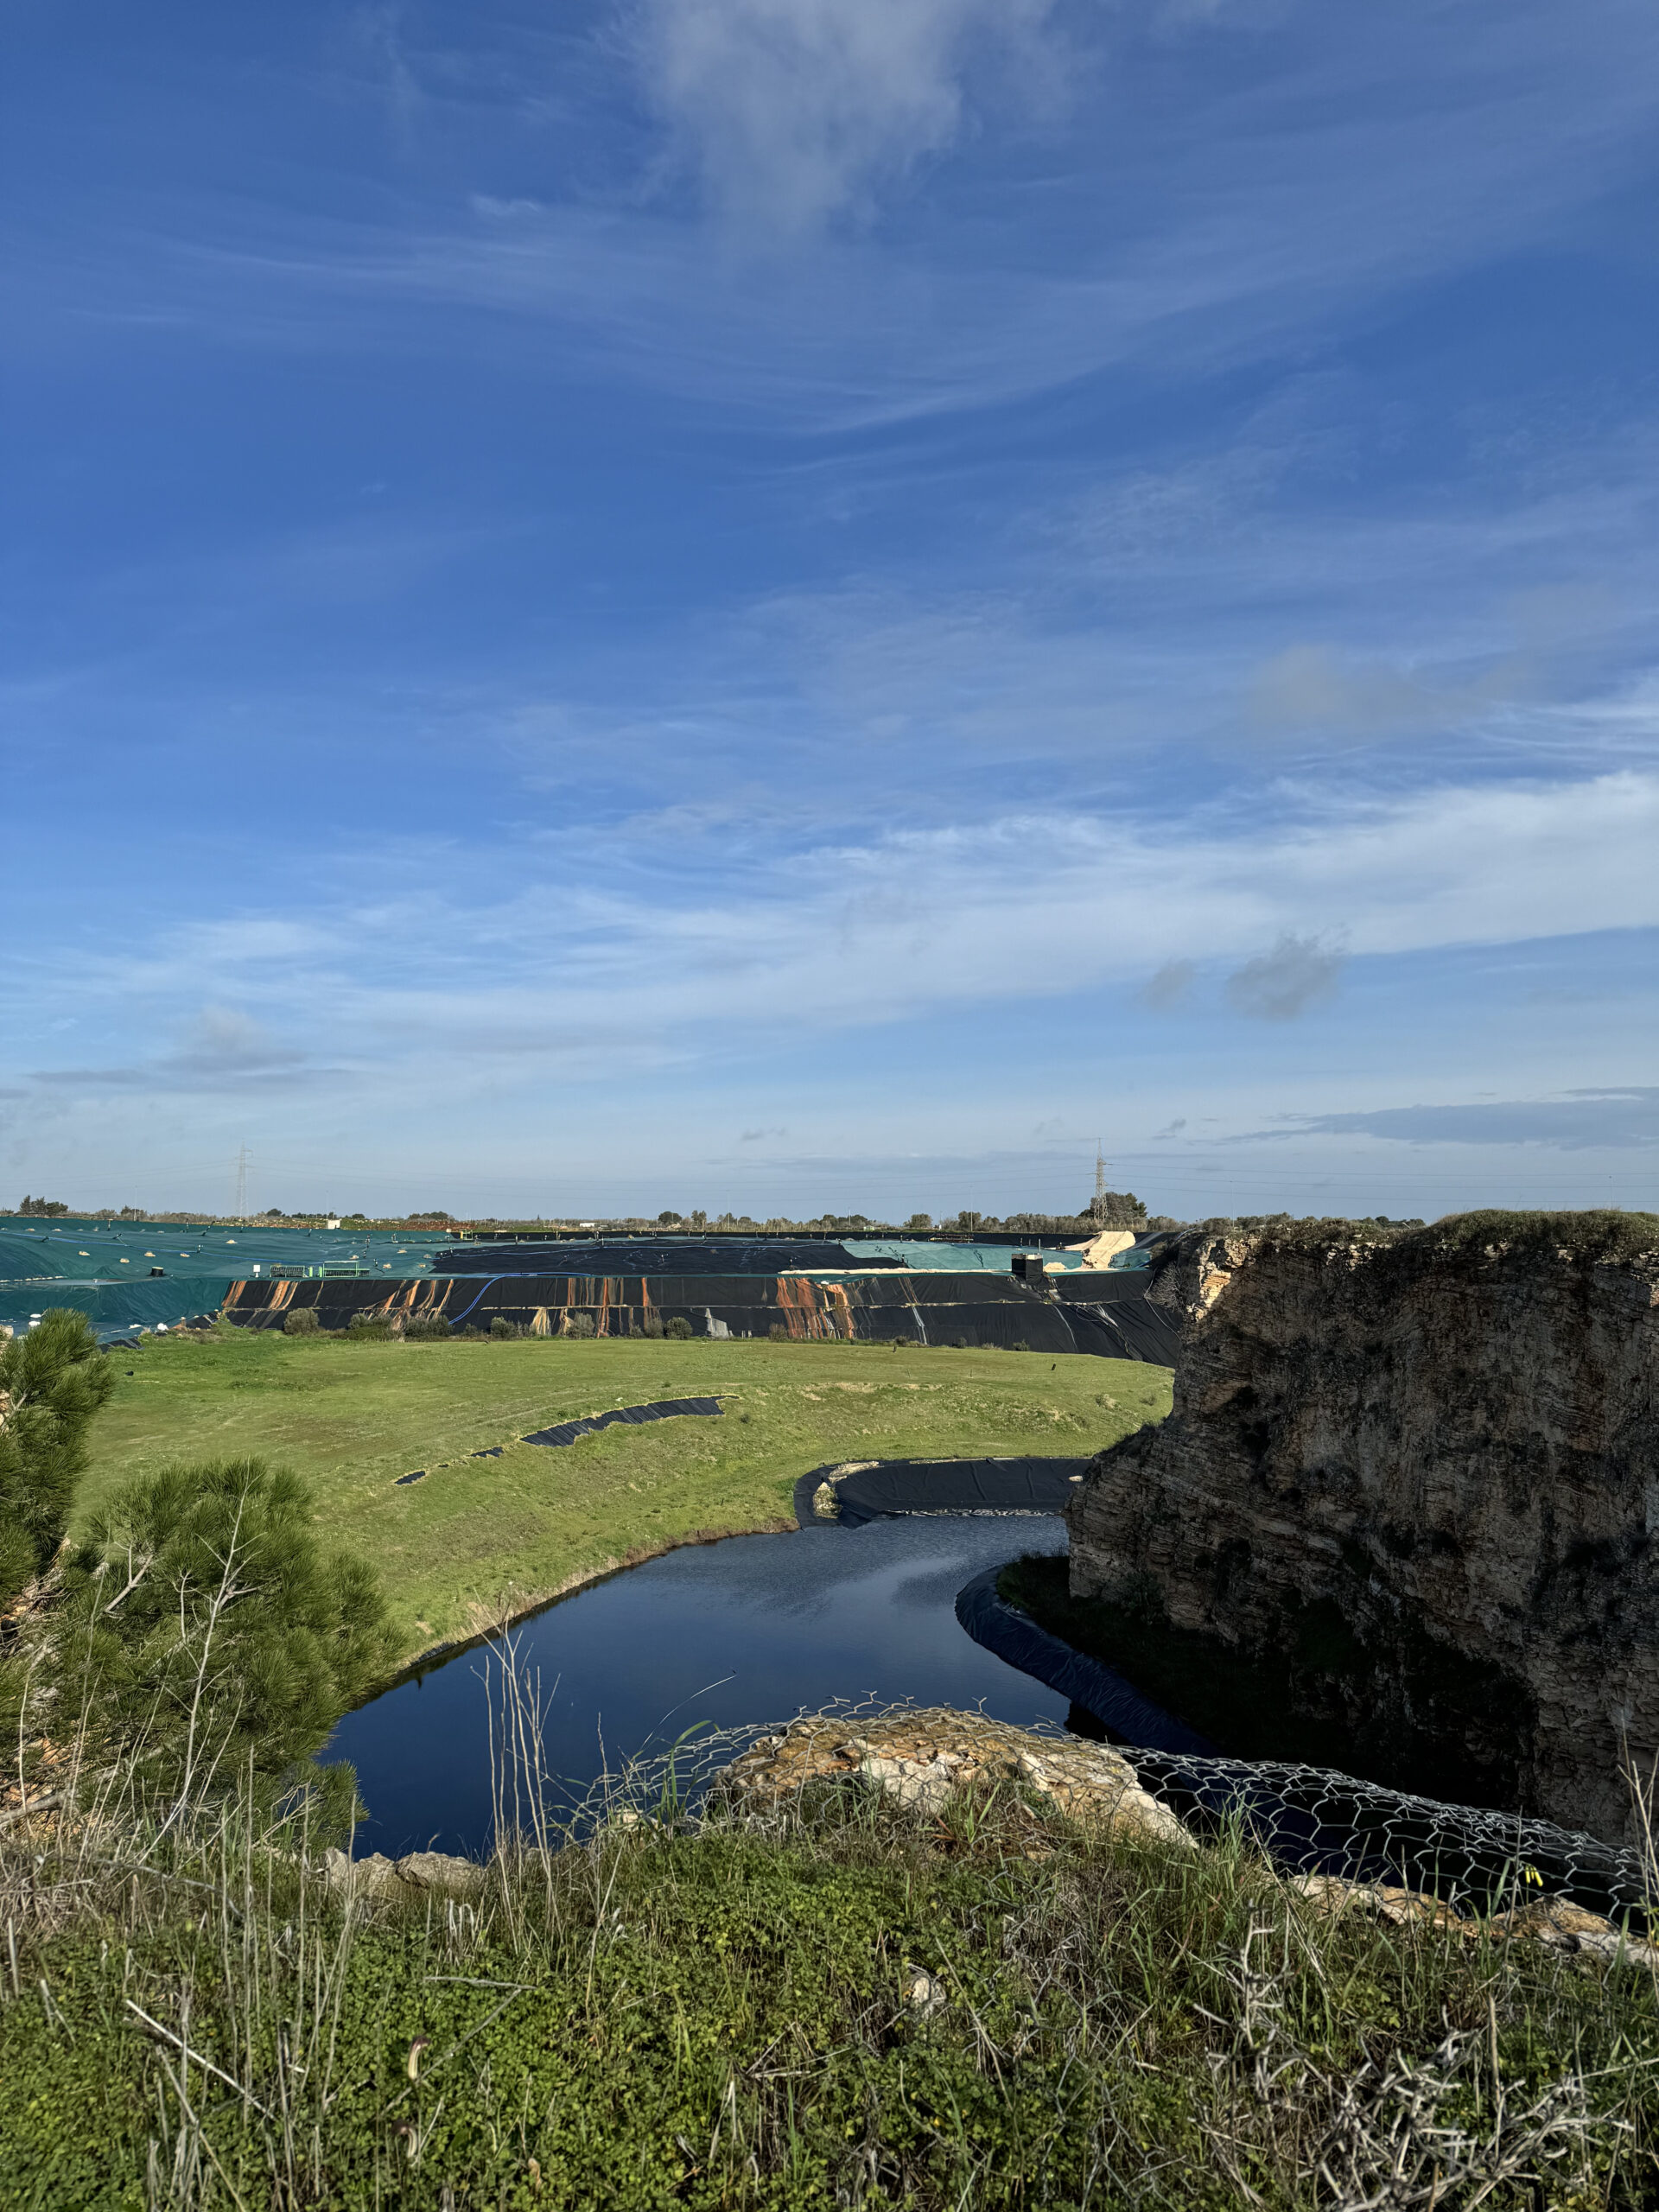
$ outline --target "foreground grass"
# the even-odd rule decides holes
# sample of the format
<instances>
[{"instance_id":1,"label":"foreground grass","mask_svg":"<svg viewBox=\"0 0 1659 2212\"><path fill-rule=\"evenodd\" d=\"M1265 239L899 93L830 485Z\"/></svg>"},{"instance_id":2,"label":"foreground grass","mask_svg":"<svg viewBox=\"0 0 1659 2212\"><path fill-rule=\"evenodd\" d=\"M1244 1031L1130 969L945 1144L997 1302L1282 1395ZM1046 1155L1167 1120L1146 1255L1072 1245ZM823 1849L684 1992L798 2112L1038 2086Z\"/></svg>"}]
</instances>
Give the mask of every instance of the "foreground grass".
<instances>
[{"instance_id":1,"label":"foreground grass","mask_svg":"<svg viewBox=\"0 0 1659 2212\"><path fill-rule=\"evenodd\" d=\"M796 1478L824 1461L884 1457L1090 1452L1169 1410L1168 1371L1133 1363L983 1351L889 1349L872 1345L566 1339L348 1344L222 1328L206 1339L162 1339L118 1356L118 1389L93 1433L94 1460L76 1499L83 1522L120 1481L171 1460L254 1453L304 1475L317 1493L319 1533L370 1560L380 1573L405 1656L480 1630L506 1608L518 1611L607 1567L697 1535L785 1525ZM560 1450L525 1446L518 1439L550 1423L623 1405L694 1395L721 1395L723 1415L611 1429ZM396 1477L423 1466L425 1480L399 1488ZM499 1459L467 1455L499 1445Z\"/></svg>"},{"instance_id":2,"label":"foreground grass","mask_svg":"<svg viewBox=\"0 0 1659 2212\"><path fill-rule=\"evenodd\" d=\"M851 1788L766 1831L721 1815L701 1826L609 1823L592 1842L498 1861L471 1904L434 1894L362 1917L294 1864L224 1844L164 1859L127 1839L114 1866L0 1854L18 1956L0 1981L0 2194L11 2208L431 2208L433 2212L563 2207L1635 2207L1655 2202L1659 2012L1650 1976L1618 1967L1590 1974L1532 1945L1310 1918L1246 1852L1114 1843L1018 1801L959 1802L934 1820L899 1813Z\"/></svg>"}]
</instances>

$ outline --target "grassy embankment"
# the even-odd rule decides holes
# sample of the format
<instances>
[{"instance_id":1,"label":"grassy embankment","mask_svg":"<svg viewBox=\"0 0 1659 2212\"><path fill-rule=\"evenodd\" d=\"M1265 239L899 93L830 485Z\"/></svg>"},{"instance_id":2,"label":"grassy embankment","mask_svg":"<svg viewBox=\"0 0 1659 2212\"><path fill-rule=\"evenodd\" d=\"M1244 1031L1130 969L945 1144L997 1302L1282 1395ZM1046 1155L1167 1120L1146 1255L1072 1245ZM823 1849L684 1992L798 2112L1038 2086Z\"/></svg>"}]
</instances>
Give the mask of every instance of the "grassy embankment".
<instances>
[{"instance_id":1,"label":"grassy embankment","mask_svg":"<svg viewBox=\"0 0 1659 2212\"><path fill-rule=\"evenodd\" d=\"M17 1936L0 1984L0 2198L22 2212L324 2206L389 2212L542 2212L542 2208L998 2208L1486 2207L1488 2212L1650 2207L1659 2182L1659 2002L1646 1969L1580 1963L1495 1932L1316 1918L1245 1851L1113 1841L1007 1793L908 1815L849 1789L786 1824L611 1822L591 1842L498 1862L471 1904L434 1896L350 1913L295 1860L219 1844L128 1847L99 1866L97 1834L40 1854L0 1844L0 1903Z\"/></svg>"},{"instance_id":2,"label":"grassy embankment","mask_svg":"<svg viewBox=\"0 0 1659 2212\"><path fill-rule=\"evenodd\" d=\"M792 1485L823 1462L884 1457L1090 1452L1169 1409L1170 1377L1165 1370L1080 1357L840 1344L555 1339L357 1344L221 1329L205 1340L161 1339L118 1357L118 1389L93 1429L93 1462L77 1497L82 1521L120 1481L172 1460L258 1455L304 1476L316 1492L319 1535L358 1553L379 1571L406 1656L470 1633L616 1565L704 1535L791 1525ZM709 1394L725 1399L723 1415L612 1428L558 1450L524 1445L522 1435L559 1421L653 1400ZM397 1476L427 1468L425 1480L398 1487ZM500 1458L474 1460L471 1452L498 1445Z\"/></svg>"}]
</instances>

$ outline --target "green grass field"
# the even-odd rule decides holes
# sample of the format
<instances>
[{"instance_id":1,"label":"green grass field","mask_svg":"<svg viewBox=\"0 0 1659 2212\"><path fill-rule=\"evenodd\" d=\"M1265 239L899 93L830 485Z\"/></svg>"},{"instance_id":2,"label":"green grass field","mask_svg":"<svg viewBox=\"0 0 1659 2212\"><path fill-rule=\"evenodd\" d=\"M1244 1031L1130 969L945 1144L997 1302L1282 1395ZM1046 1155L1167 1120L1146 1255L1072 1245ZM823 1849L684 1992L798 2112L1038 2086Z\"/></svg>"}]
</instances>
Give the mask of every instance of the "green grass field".
<instances>
[{"instance_id":1,"label":"green grass field","mask_svg":"<svg viewBox=\"0 0 1659 2212\"><path fill-rule=\"evenodd\" d=\"M317 1494L319 1534L367 1559L381 1573L406 1657L478 1630L609 1567L698 1535L790 1525L794 1481L822 1462L885 1457L1091 1452L1168 1410L1171 1378L1166 1370L1083 1357L834 1344L583 1339L351 1344L220 1328L207 1339L162 1339L117 1354L118 1390L93 1427L93 1463L78 1497L83 1522L122 1480L172 1460L257 1455L302 1474ZM612 1408L690 1395L721 1395L723 1415L612 1428L558 1450L523 1445L525 1432ZM425 1480L398 1488L396 1477L423 1466ZM472 1452L502 1445L499 1459L473 1460Z\"/></svg>"}]
</instances>

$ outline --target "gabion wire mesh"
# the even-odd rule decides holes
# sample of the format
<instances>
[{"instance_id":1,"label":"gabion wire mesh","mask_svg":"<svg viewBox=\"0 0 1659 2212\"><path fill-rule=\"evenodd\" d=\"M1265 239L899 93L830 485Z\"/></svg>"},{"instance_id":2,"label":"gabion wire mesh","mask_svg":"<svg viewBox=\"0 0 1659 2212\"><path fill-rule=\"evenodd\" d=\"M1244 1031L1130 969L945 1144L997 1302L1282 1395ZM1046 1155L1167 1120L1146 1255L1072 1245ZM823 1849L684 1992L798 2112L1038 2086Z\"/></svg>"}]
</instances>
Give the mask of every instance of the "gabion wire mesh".
<instances>
[{"instance_id":1,"label":"gabion wire mesh","mask_svg":"<svg viewBox=\"0 0 1659 2212\"><path fill-rule=\"evenodd\" d=\"M1644 1910L1653 1900L1643 1854L1535 1818L1433 1800L1301 1764L1124 1749L1142 1784L1197 1833L1211 1833L1236 1821L1283 1872L1318 1872L1431 1892L1463 1909L1484 1910L1541 1894L1562 1897L1610 1917Z\"/></svg>"},{"instance_id":2,"label":"gabion wire mesh","mask_svg":"<svg viewBox=\"0 0 1659 2212\"><path fill-rule=\"evenodd\" d=\"M1464 1910L1494 1910L1541 1895L1560 1897L1614 1918L1644 1915L1655 1900L1642 1854L1537 1819L1435 1801L1302 1764L1194 1756L1120 1746L1143 1786L1198 1836L1215 1836L1236 1824L1282 1872L1317 1872L1433 1893ZM678 1741L650 1745L617 1770L577 1784L543 1775L539 1785L565 1833L584 1834L622 1807L693 1813L721 1772L763 1735L780 1733L791 1722L688 1730ZM908 1702L844 1699L794 1717L795 1722L855 1732L861 1723L904 1713ZM1045 1719L1032 1732L1063 1738L1068 1732Z\"/></svg>"}]
</instances>

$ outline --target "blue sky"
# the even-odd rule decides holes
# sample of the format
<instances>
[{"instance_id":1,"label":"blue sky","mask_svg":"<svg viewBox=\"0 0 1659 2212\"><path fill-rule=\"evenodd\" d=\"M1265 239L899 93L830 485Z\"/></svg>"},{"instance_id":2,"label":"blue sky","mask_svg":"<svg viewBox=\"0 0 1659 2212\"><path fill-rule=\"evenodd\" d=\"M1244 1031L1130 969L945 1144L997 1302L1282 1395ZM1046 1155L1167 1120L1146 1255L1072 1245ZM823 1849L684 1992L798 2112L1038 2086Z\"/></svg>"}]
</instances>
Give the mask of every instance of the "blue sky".
<instances>
[{"instance_id":1,"label":"blue sky","mask_svg":"<svg viewBox=\"0 0 1659 2212\"><path fill-rule=\"evenodd\" d=\"M1438 1213L1470 1204L1659 1204L1659 568L1655 257L1659 51L1637 0L1405 0L1386 10L1280 0L631 0L627 6L27 4L13 16L5 150L3 623L0 1197L222 1206L245 1141L254 1205L543 1211L1067 1207L1091 1188L1094 1144L1158 1211Z\"/></svg>"}]
</instances>

